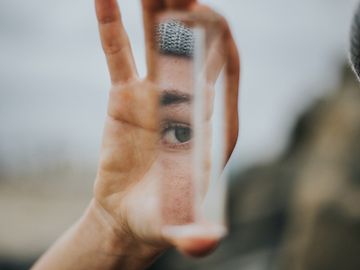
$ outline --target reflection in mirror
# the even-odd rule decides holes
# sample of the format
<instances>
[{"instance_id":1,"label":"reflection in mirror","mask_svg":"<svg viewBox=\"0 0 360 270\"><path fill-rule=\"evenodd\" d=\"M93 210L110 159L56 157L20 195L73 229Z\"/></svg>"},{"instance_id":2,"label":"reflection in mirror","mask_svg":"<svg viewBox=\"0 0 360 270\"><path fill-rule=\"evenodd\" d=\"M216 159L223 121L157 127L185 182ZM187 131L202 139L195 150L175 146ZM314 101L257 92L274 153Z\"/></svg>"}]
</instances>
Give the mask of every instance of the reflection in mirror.
<instances>
[{"instance_id":1,"label":"reflection in mirror","mask_svg":"<svg viewBox=\"0 0 360 270\"><path fill-rule=\"evenodd\" d=\"M157 50L155 54L156 84L160 92L159 113L159 128L160 140L156 165L161 172L160 187L160 208L163 225L182 225L200 222L205 222L202 204L209 188L210 179L214 178L215 166L224 164L223 160L219 161L219 157L223 157L224 143L220 141L226 139L222 132L223 126L213 121L221 122L225 121L223 115L214 116L213 112L221 114L222 110L214 108L214 104L223 104L223 100L219 102L214 102L215 92L215 83L221 70L214 60L210 44L215 44L209 41L205 27L174 19L159 19L156 27ZM216 56L220 58L221 53L216 52ZM223 91L221 83L218 91ZM215 151L217 159L213 159ZM223 62L217 58L217 63ZM214 128L221 129L214 132ZM209 63L214 65L209 68ZM212 135L216 134L216 138ZM218 174L215 178L219 178Z\"/></svg>"}]
</instances>

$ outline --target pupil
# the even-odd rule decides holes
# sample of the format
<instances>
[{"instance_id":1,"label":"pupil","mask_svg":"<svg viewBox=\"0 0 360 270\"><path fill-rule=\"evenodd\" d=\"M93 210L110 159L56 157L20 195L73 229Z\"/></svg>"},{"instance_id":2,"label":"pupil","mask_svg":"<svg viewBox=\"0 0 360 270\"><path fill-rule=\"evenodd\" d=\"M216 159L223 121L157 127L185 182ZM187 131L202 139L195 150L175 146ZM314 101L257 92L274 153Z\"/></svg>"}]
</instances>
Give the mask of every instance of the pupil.
<instances>
[{"instance_id":1,"label":"pupil","mask_svg":"<svg viewBox=\"0 0 360 270\"><path fill-rule=\"evenodd\" d=\"M178 141L182 143L186 142L190 140L192 135L191 133L191 129L186 127L178 127L176 128L175 129L175 136Z\"/></svg>"}]
</instances>

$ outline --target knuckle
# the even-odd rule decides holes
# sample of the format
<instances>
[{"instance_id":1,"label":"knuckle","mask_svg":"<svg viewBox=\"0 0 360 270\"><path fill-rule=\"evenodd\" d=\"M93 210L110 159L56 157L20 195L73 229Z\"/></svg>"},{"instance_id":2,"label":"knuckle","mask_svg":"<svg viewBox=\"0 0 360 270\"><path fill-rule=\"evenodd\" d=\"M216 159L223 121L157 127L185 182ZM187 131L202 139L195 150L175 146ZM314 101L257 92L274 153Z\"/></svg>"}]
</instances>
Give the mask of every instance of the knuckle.
<instances>
[{"instance_id":1,"label":"knuckle","mask_svg":"<svg viewBox=\"0 0 360 270\"><path fill-rule=\"evenodd\" d=\"M105 25L103 24L108 24L116 22L118 20L117 16L111 15L104 15L100 17L99 16L99 20L98 18L99 23Z\"/></svg>"}]
</instances>

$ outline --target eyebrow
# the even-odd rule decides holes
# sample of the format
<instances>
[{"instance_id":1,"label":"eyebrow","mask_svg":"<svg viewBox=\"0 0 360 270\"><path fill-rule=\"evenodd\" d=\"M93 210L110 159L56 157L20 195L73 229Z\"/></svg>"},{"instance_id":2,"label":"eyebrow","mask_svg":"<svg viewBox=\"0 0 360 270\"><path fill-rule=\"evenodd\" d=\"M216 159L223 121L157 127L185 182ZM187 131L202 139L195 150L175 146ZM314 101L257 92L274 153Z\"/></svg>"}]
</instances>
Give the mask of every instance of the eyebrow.
<instances>
[{"instance_id":1,"label":"eyebrow","mask_svg":"<svg viewBox=\"0 0 360 270\"><path fill-rule=\"evenodd\" d=\"M192 95L176 90L167 90L163 91L160 98L160 102L161 106L167 106L176 105L184 103L191 103L192 99Z\"/></svg>"}]
</instances>

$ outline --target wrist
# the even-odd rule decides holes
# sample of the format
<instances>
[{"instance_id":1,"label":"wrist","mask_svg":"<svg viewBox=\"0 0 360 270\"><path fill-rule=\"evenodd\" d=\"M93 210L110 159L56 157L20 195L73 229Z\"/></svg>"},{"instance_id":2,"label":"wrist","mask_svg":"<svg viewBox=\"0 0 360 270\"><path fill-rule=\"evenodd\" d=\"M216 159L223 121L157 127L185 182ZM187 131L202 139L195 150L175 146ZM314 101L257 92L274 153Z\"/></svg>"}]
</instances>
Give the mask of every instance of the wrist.
<instances>
[{"instance_id":1,"label":"wrist","mask_svg":"<svg viewBox=\"0 0 360 270\"><path fill-rule=\"evenodd\" d=\"M119 228L113 217L94 199L93 199L82 219L82 222L85 227L92 227L93 229L94 237L98 238L98 242L99 252L106 256L110 256L114 258L119 258L123 262L126 257L130 261L135 261L139 264L151 264L165 249L142 242L129 233Z\"/></svg>"}]
</instances>

